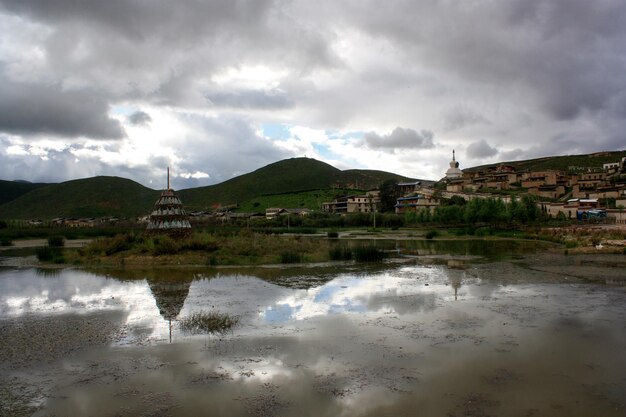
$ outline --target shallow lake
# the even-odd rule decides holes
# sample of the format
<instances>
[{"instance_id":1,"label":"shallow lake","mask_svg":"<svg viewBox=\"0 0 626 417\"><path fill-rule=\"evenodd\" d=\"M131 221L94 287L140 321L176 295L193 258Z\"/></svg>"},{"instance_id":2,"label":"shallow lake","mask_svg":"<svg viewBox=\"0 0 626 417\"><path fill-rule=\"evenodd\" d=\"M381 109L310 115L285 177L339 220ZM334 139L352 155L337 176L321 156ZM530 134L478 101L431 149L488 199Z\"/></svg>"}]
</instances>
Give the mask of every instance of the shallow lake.
<instances>
[{"instance_id":1,"label":"shallow lake","mask_svg":"<svg viewBox=\"0 0 626 417\"><path fill-rule=\"evenodd\" d=\"M0 270L0 415L71 416L533 416L626 416L626 302L624 257L582 258L543 254L545 248L536 244L455 243L450 245L406 242L380 243L386 250L402 252L404 257L380 264L343 263L273 268L112 270L98 271L6 267ZM226 334L188 334L181 330L180 321L196 312L217 312L240 318L239 324Z\"/></svg>"}]
</instances>

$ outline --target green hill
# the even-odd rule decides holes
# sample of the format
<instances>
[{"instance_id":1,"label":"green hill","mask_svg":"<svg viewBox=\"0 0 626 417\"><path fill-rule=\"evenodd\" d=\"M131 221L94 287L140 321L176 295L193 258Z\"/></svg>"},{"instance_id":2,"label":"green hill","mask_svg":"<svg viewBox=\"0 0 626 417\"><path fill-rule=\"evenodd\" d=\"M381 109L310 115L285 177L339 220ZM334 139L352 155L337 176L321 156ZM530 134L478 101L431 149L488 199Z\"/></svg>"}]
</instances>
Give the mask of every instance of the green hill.
<instances>
[{"instance_id":1,"label":"green hill","mask_svg":"<svg viewBox=\"0 0 626 417\"><path fill-rule=\"evenodd\" d=\"M147 214L158 197L159 192L145 187L133 181L117 177L100 176L91 178L75 180L49 185L35 189L7 203L0 206L0 218L15 219L31 219L35 218L46 219L58 217L76 218L85 217L100 217L107 216L130 217L140 214Z\"/></svg>"},{"instance_id":2,"label":"green hill","mask_svg":"<svg viewBox=\"0 0 626 417\"><path fill-rule=\"evenodd\" d=\"M32 183L24 181L10 181L0 180L0 205L4 204L17 198L35 189L46 186L51 185L44 183Z\"/></svg>"},{"instance_id":3,"label":"green hill","mask_svg":"<svg viewBox=\"0 0 626 417\"><path fill-rule=\"evenodd\" d=\"M462 171L469 172L481 171L499 165L509 165L515 167L517 171L532 171L557 170L577 172L585 170L588 168L602 168L603 164L607 163L618 162L621 158L626 157L626 151L599 152L591 154L576 155L554 156L519 161L503 162L467 168Z\"/></svg>"},{"instance_id":4,"label":"green hill","mask_svg":"<svg viewBox=\"0 0 626 417\"><path fill-rule=\"evenodd\" d=\"M375 188L383 181L390 178L400 180L408 180L408 178L384 171L366 170L350 170L342 171L326 163L310 158L292 158L271 164L252 172L215 185L183 190L178 192L185 205L193 210L199 210L221 205L228 205L246 202L260 196L294 193L316 190L325 190L333 188L368 189Z\"/></svg>"},{"instance_id":5,"label":"green hill","mask_svg":"<svg viewBox=\"0 0 626 417\"><path fill-rule=\"evenodd\" d=\"M262 211L266 205L319 209L320 204L333 196L333 189L369 189L377 187L384 180L391 178L401 181L409 179L389 172L369 170L350 170L342 171L325 163L309 158L294 158L274 163L247 174L236 177L220 184L176 191L188 210L205 210L215 206L238 204L253 211ZM114 216L121 217L134 217L148 214L161 191L150 189L128 179L101 176L48 185L33 190L0 206L0 219L49 219L57 217L69 218Z\"/></svg>"}]
</instances>

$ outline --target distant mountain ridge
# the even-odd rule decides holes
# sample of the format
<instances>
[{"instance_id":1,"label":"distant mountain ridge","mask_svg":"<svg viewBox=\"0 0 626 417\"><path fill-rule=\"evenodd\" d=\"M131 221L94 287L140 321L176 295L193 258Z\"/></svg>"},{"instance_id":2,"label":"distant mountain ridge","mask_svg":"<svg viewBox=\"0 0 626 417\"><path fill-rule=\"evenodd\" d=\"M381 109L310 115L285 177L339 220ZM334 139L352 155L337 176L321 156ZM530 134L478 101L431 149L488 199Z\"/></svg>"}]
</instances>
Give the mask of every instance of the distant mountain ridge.
<instances>
[{"instance_id":1,"label":"distant mountain ridge","mask_svg":"<svg viewBox=\"0 0 626 417\"><path fill-rule=\"evenodd\" d=\"M372 170L349 170L343 171L323 162L309 158L293 158L274 163L216 185L180 190L176 191L188 210L206 210L216 206L242 203L263 195L296 193L310 190L335 188L372 189L388 178L403 181L412 179L388 172ZM131 180L119 177L101 176L41 186L0 205L0 219L48 219L56 217L72 218L113 216L120 217L135 217L149 214L154 203L160 194L160 190L153 190ZM4 194L4 187L7 180L0 184L0 193Z\"/></svg>"},{"instance_id":2,"label":"distant mountain ridge","mask_svg":"<svg viewBox=\"0 0 626 417\"><path fill-rule=\"evenodd\" d=\"M118 177L99 176L90 178L74 180L45 186L33 190L7 203L0 206L0 218L11 219L49 219L57 217L77 218L84 217L101 217L106 216L129 217L148 212L158 197L159 191L150 189L130 180Z\"/></svg>"},{"instance_id":3,"label":"distant mountain ridge","mask_svg":"<svg viewBox=\"0 0 626 417\"><path fill-rule=\"evenodd\" d=\"M33 183L26 181L21 180L11 181L0 180L0 206L21 196L35 189L46 186L51 184L43 183Z\"/></svg>"}]
</instances>

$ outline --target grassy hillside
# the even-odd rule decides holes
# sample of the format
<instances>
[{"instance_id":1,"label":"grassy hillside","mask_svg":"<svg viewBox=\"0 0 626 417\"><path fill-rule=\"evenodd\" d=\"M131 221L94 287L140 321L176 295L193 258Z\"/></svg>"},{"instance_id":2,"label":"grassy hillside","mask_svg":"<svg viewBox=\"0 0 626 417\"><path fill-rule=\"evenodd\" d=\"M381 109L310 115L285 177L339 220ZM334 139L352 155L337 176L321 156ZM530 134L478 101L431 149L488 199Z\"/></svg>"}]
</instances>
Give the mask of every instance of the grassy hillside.
<instances>
[{"instance_id":1,"label":"grassy hillside","mask_svg":"<svg viewBox=\"0 0 626 417\"><path fill-rule=\"evenodd\" d=\"M355 170L342 171L326 163L309 158L293 158L274 163L247 174L232 179L216 185L183 190L178 193L186 206L193 210L210 208L219 205L227 205L247 202L259 196L302 192L304 191L323 190L333 188L356 188L363 189L376 188L384 179L393 178L403 180L407 178L383 171Z\"/></svg>"},{"instance_id":2,"label":"grassy hillside","mask_svg":"<svg viewBox=\"0 0 626 417\"><path fill-rule=\"evenodd\" d=\"M357 194L361 191L344 189L323 189L292 193L288 193L259 196L243 202L239 206L238 211L243 212L253 212L264 213L267 208L275 207L288 208L307 208L313 210L320 210L323 202L333 201L336 196L342 194Z\"/></svg>"},{"instance_id":3,"label":"grassy hillside","mask_svg":"<svg viewBox=\"0 0 626 417\"><path fill-rule=\"evenodd\" d=\"M619 162L621 158L626 157L626 150L624 151L602 152L592 154L578 155L553 156L520 161L502 162L495 164L484 165L465 169L462 171L469 172L479 171L502 164L514 166L518 171L527 170L535 171L548 170L556 170L569 171L572 167L574 172L586 168L600 168L606 163Z\"/></svg>"},{"instance_id":4,"label":"grassy hillside","mask_svg":"<svg viewBox=\"0 0 626 417\"><path fill-rule=\"evenodd\" d=\"M0 207L0 218L13 219L21 219L65 217L98 217L107 216L130 217L143 214L147 214L158 197L159 191L152 190L130 180L117 177L100 176L91 178L69 181L38 188L1 206Z\"/></svg>"},{"instance_id":5,"label":"grassy hillside","mask_svg":"<svg viewBox=\"0 0 626 417\"><path fill-rule=\"evenodd\" d=\"M8 181L0 180L0 205L4 204L17 198L35 189L45 186L50 185L43 183L34 183L18 181Z\"/></svg>"},{"instance_id":6,"label":"grassy hillside","mask_svg":"<svg viewBox=\"0 0 626 417\"><path fill-rule=\"evenodd\" d=\"M220 205L241 204L240 210L262 212L268 207L276 206L294 208L303 207L319 210L322 202L332 200L338 189L347 188L358 188L364 190L377 187L382 181L391 178L401 181L407 178L383 171L355 170L342 171L325 163L309 158L295 158L277 162L252 172L212 186L177 191L188 211L204 210ZM161 191L152 190L130 180L116 177L96 177L50 185L33 190L7 203L0 206L0 219L48 219L56 217L100 217L104 216L133 217L148 214Z\"/></svg>"}]
</instances>

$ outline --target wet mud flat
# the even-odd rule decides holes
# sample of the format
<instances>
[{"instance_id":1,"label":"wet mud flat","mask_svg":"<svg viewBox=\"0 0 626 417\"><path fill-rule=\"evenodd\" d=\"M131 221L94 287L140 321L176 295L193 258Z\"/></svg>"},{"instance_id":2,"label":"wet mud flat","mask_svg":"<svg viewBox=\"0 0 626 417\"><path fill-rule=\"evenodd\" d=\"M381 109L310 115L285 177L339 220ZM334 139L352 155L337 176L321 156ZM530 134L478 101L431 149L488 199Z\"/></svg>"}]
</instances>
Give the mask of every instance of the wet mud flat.
<instances>
[{"instance_id":1,"label":"wet mud flat","mask_svg":"<svg viewBox=\"0 0 626 417\"><path fill-rule=\"evenodd\" d=\"M383 265L295 268L230 271L155 271L101 274L67 269L45 274L33 269L7 269L0 272L0 415L71 416L379 416L383 415L458 416L626 416L626 291L622 255L592 258L532 253L507 260L489 261L455 257L404 260ZM177 321L197 311L217 311L239 317L240 325L225 335L189 335L182 332Z\"/></svg>"}]
</instances>

